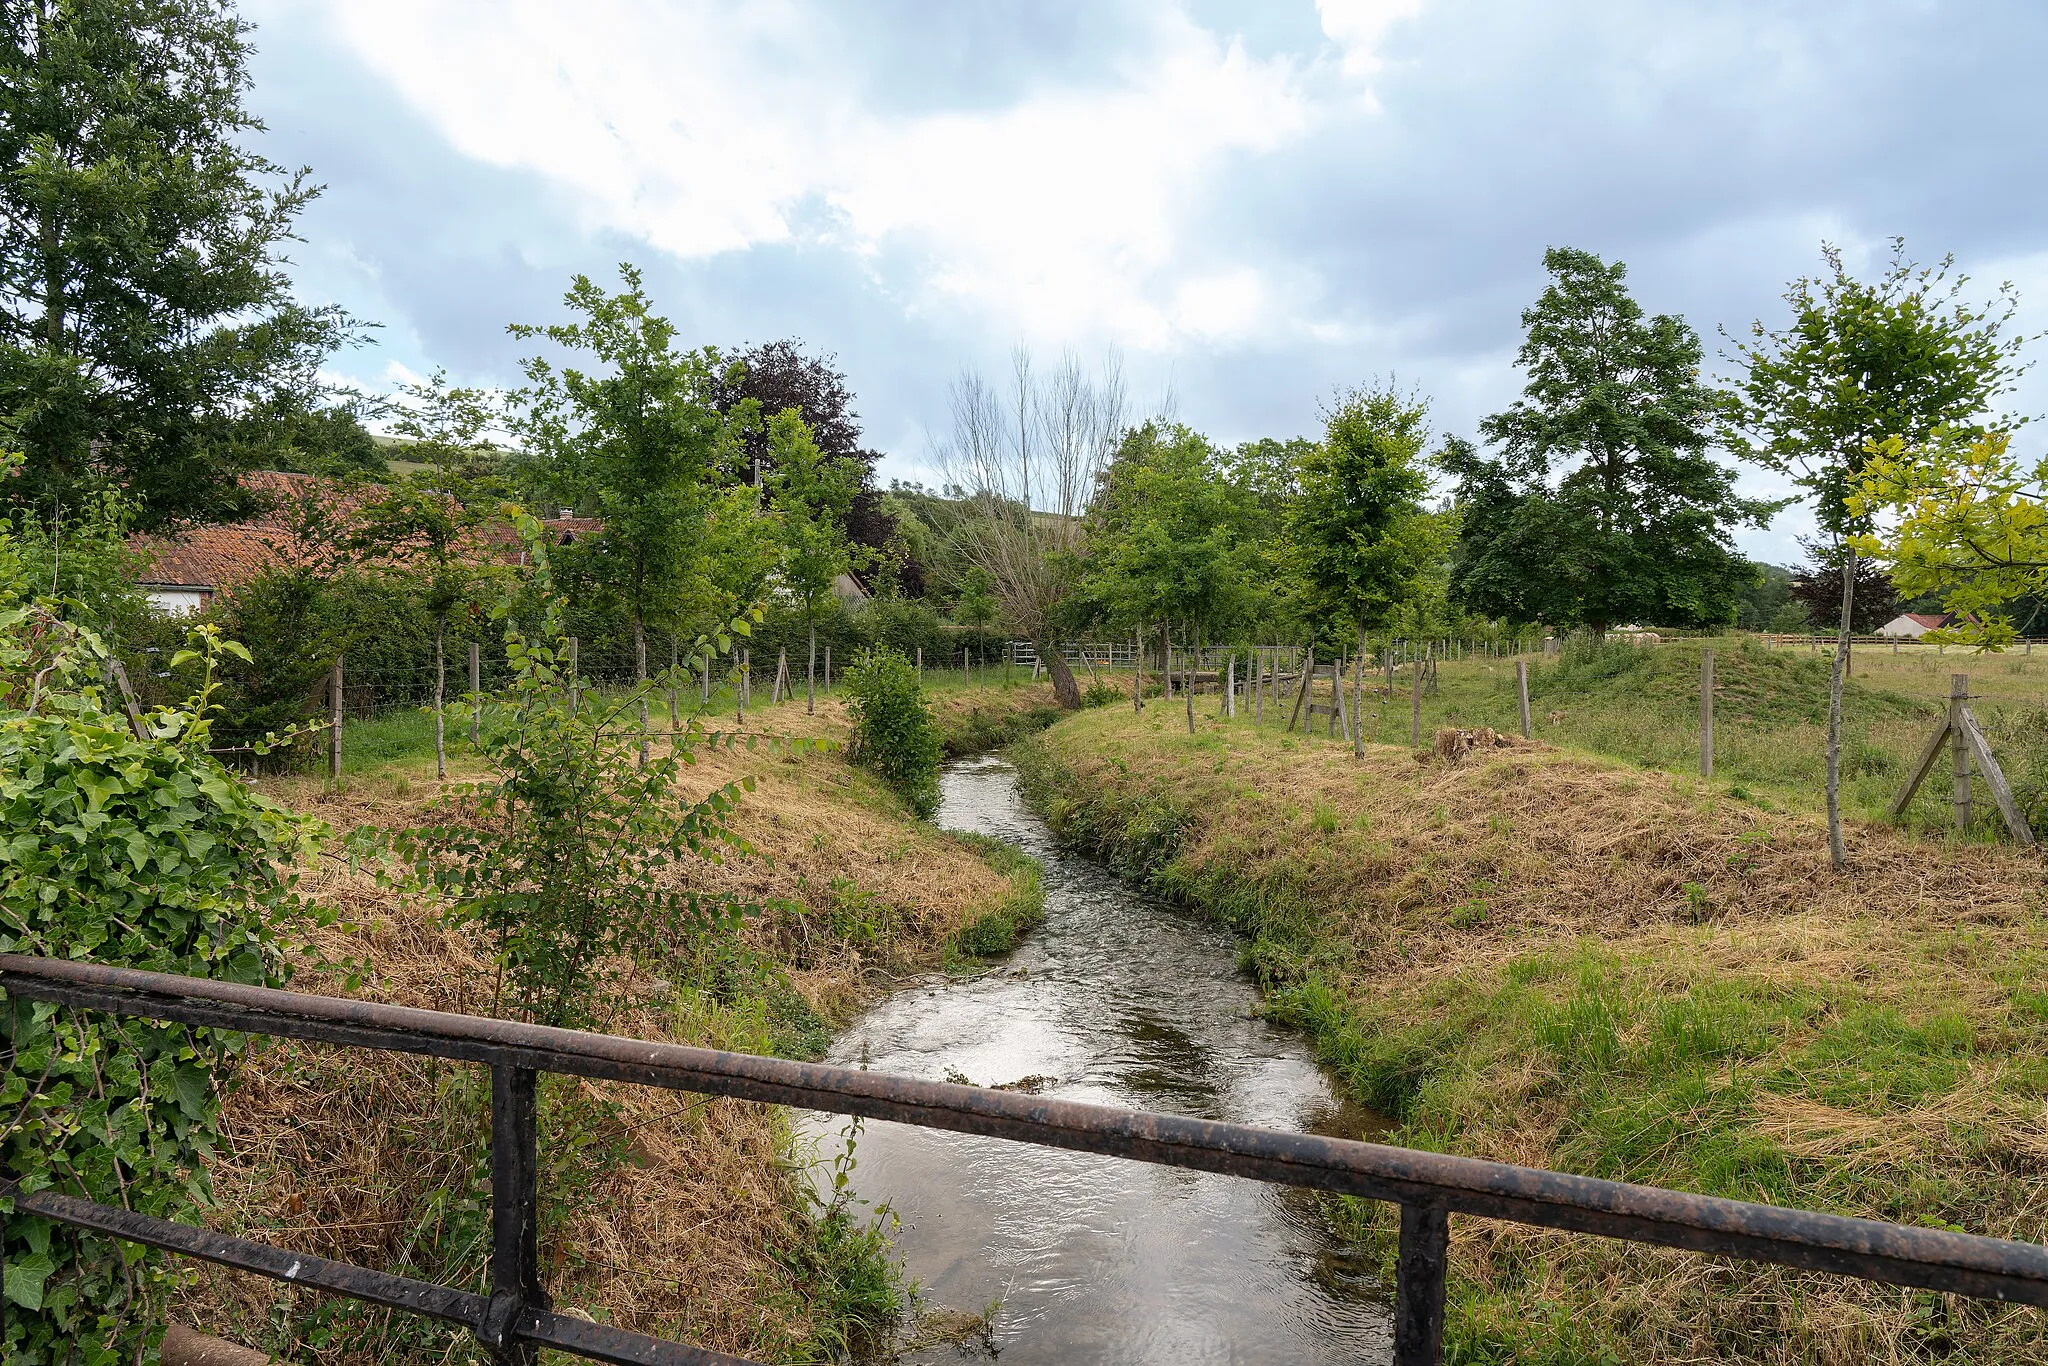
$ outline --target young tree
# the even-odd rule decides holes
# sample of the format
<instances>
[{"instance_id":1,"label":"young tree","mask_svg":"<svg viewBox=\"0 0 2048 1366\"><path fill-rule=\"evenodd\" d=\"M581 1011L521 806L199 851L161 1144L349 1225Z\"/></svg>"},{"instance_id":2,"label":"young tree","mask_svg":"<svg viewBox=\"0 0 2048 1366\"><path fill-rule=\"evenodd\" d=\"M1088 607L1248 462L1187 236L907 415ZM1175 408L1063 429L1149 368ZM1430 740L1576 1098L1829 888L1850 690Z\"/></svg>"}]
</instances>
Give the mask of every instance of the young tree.
<instances>
[{"instance_id":1,"label":"young tree","mask_svg":"<svg viewBox=\"0 0 2048 1366\"><path fill-rule=\"evenodd\" d=\"M968 503L955 534L965 560L988 575L1008 626L1032 640L1037 656L1046 662L1061 707L1079 709L1081 694L1059 648L1061 612L1077 578L1086 532L1084 515L1104 465L1124 432L1125 390L1119 362L1112 356L1099 377L1090 380L1072 354L1065 356L1045 386L1037 382L1027 352L1014 355L1012 396L1006 399L976 373L966 372L952 386L953 438L940 455L957 473Z\"/></svg>"},{"instance_id":2,"label":"young tree","mask_svg":"<svg viewBox=\"0 0 2048 1366\"><path fill-rule=\"evenodd\" d=\"M1421 460L1426 438L1426 403L1389 385L1345 392L1326 413L1325 439L1302 453L1296 472L1301 493L1292 506L1291 539L1300 570L1325 609L1356 623L1361 644L1370 629L1384 621L1406 597L1440 548L1436 524L1421 503L1429 483ZM1363 758L1362 726L1353 726L1354 754ZM1352 706L1356 715L1359 684L1355 673Z\"/></svg>"},{"instance_id":3,"label":"young tree","mask_svg":"<svg viewBox=\"0 0 2048 1366\"><path fill-rule=\"evenodd\" d=\"M1750 341L1734 345L1741 374L1726 409L1723 438L1730 451L1787 474L1811 496L1828 553L1823 566L1837 570L1839 638L1831 676L1825 788L1831 857L1838 870L1846 861L1839 814L1839 765L1843 684L1849 667L1860 573L1856 539L1872 528L1851 506L1870 450L1890 440L1916 448L1949 431L1967 440L1985 430L1973 424L2013 387L2024 368L2017 356L2022 339L2003 335L2018 303L2009 284L1984 306L1963 299L1967 276L1950 277L1953 258L1922 268L1905 257L1903 239L1894 239L1891 261L1875 283L1860 282L1847 273L1839 248L1823 244L1824 274L1793 281L1784 296L1794 316L1778 331L1753 322Z\"/></svg>"},{"instance_id":4,"label":"young tree","mask_svg":"<svg viewBox=\"0 0 2048 1366\"><path fill-rule=\"evenodd\" d=\"M858 485L859 469L852 460L827 456L816 444L807 425L796 409L786 409L768 419L769 445L774 467L768 482L781 532L781 573L784 584L803 609L807 628L809 657L806 670L807 712L815 711L816 612L840 575L851 572L855 553L843 523Z\"/></svg>"},{"instance_id":5,"label":"young tree","mask_svg":"<svg viewBox=\"0 0 2048 1366\"><path fill-rule=\"evenodd\" d=\"M1775 506L1735 497L1734 474L1707 455L1717 396L1697 378L1702 350L1697 334L1676 315L1646 317L1623 283L1626 268L1577 249L1551 248L1543 259L1552 282L1522 319L1527 332L1517 359L1529 377L1522 400L1484 421L1480 430L1501 455L1488 459L1463 442L1448 443L1438 462L1459 479L1457 498L1462 521L1452 574L1452 594L1460 604L1486 615L1586 626L1600 639L1611 625L1634 620L1700 626L1728 620L1753 574L1729 541L1732 525L1766 520Z\"/></svg>"},{"instance_id":6,"label":"young tree","mask_svg":"<svg viewBox=\"0 0 2048 1366\"><path fill-rule=\"evenodd\" d=\"M585 276L576 276L564 300L581 321L548 326L512 325L516 338L545 340L592 357L602 369L595 374L535 357L523 363L530 387L516 397L524 407L516 425L539 462L536 482L563 502L586 507L604 523L588 563L610 581L627 606L634 640L636 684L647 682L647 625L674 624L705 512L708 479L757 416L747 404L722 415L711 401L713 382L725 370L715 349L680 350L670 322L651 312L637 268L622 263L623 292L607 293ZM643 761L646 754L646 689L639 688Z\"/></svg>"},{"instance_id":7,"label":"young tree","mask_svg":"<svg viewBox=\"0 0 2048 1366\"><path fill-rule=\"evenodd\" d=\"M20 0L0 13L0 287L0 415L16 415L27 462L14 499L46 516L99 487L119 486L136 504L142 527L251 510L234 479L266 444L257 435L274 414L305 411L321 359L352 334L345 314L293 303L279 250L316 187L248 150L262 124L245 110L248 26L225 0Z\"/></svg>"},{"instance_id":8,"label":"young tree","mask_svg":"<svg viewBox=\"0 0 2048 1366\"><path fill-rule=\"evenodd\" d=\"M494 403L484 391L450 387L439 370L427 382L403 386L393 425L405 442L404 454L420 468L369 493L358 510L352 544L361 552L375 559L416 565L423 578L424 604L434 621L434 717L437 778L445 779L445 636L451 614L473 595L487 571L476 533L504 496L491 433L499 417Z\"/></svg>"},{"instance_id":9,"label":"young tree","mask_svg":"<svg viewBox=\"0 0 2048 1366\"><path fill-rule=\"evenodd\" d=\"M1092 509L1087 569L1076 592L1100 619L1125 630L1155 623L1180 621L1198 652L1203 631L1240 607L1249 595L1247 548L1239 536L1243 509L1219 468L1222 456L1204 437L1183 425L1148 422L1126 434L1107 470ZM1189 727L1193 728L1192 688L1187 690Z\"/></svg>"}]
</instances>

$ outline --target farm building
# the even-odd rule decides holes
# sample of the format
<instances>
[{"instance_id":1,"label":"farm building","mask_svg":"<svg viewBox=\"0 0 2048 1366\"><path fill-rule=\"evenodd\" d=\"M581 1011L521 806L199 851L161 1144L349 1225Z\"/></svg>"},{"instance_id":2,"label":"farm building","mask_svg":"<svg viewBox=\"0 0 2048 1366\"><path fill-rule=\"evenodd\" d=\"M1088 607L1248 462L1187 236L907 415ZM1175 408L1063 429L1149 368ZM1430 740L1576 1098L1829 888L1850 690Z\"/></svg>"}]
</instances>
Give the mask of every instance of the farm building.
<instances>
[{"instance_id":1,"label":"farm building","mask_svg":"<svg viewBox=\"0 0 2048 1366\"><path fill-rule=\"evenodd\" d=\"M1878 628L1876 634L1884 637L1917 638L1930 630L1939 629L1950 619L1944 614L1904 613Z\"/></svg>"}]
</instances>

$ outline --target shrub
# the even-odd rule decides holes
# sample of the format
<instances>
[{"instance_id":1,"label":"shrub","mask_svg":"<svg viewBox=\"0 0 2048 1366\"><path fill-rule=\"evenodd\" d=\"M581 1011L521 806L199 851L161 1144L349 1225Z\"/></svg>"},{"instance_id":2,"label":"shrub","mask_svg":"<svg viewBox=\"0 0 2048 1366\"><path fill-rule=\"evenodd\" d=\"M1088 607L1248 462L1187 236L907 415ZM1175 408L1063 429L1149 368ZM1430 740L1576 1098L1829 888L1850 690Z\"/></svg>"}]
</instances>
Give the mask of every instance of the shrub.
<instances>
[{"instance_id":1,"label":"shrub","mask_svg":"<svg viewBox=\"0 0 2048 1366\"><path fill-rule=\"evenodd\" d=\"M99 689L104 646L96 634L0 599L0 951L69 958L253 984L282 986L288 973L277 936L312 911L296 890L295 865L324 829L259 797L206 752L211 734L208 702L219 657L245 653L210 629L195 631L189 659L200 666L201 687L188 704L151 711L141 738ZM204 1161L218 1140L221 1093L246 1035L71 1010L15 997L0 1001L0 1107L11 1124L0 1139L0 1162L25 1192L47 1189L187 1222L211 1199ZM157 1254L18 1213L3 1199L6 1314L0 1359L112 1366L150 1354L161 1334L168 1271Z\"/></svg>"},{"instance_id":2,"label":"shrub","mask_svg":"<svg viewBox=\"0 0 2048 1366\"><path fill-rule=\"evenodd\" d=\"M887 650L870 650L858 657L846 680L854 726L851 760L871 769L906 800L921 819L931 819L938 810L940 795L938 777L944 747L938 724L922 692L914 666L900 654Z\"/></svg>"},{"instance_id":3,"label":"shrub","mask_svg":"<svg viewBox=\"0 0 2048 1366\"><path fill-rule=\"evenodd\" d=\"M657 684L619 696L570 686L561 597L553 592L544 534L537 521L521 513L516 521L533 561L527 591L538 594L540 629L530 637L511 620L519 599L510 594L496 607L514 676L508 688L485 703L477 748L490 776L452 787L433 810L440 819L400 830L361 829L350 836L352 850L375 859L396 855L383 875L402 889L436 897L449 924L480 924L493 939L501 993L492 1010L509 1008L541 1024L584 1027L602 1018L620 967L662 959L685 962L737 926L746 908L731 897L705 898L668 876L675 868L748 848L729 823L748 778L722 786L694 803L680 798L676 784L696 748L722 741L695 720L640 762L643 737L636 703ZM693 667L710 667L712 643L700 641L692 653ZM751 625L742 619L731 626L743 635Z\"/></svg>"}]
</instances>

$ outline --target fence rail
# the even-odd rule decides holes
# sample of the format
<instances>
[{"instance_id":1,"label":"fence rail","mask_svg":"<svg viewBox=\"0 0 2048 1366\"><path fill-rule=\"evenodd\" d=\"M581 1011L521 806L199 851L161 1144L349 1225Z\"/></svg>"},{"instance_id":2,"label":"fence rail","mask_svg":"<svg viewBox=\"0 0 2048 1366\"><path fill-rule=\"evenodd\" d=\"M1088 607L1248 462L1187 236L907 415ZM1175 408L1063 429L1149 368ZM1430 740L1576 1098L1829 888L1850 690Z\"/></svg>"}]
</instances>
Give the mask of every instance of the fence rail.
<instances>
[{"instance_id":1,"label":"fence rail","mask_svg":"<svg viewBox=\"0 0 2048 1366\"><path fill-rule=\"evenodd\" d=\"M1401 1206L1394 1358L1397 1366L1440 1362L1450 1214L1475 1215L2003 1301L2048 1306L2048 1249L2040 1245L1768 1206L1441 1154L814 1064L60 960L0 954L0 989L15 995L82 1008L310 1041L428 1055L491 1066L493 1247L488 1295L371 1271L47 1191L12 1194L17 1207L42 1217L313 1288L467 1326L500 1362L532 1366L542 1345L605 1362L700 1366L739 1359L553 1313L538 1279L535 1080L544 1071L883 1119L1394 1202Z\"/></svg>"}]
</instances>

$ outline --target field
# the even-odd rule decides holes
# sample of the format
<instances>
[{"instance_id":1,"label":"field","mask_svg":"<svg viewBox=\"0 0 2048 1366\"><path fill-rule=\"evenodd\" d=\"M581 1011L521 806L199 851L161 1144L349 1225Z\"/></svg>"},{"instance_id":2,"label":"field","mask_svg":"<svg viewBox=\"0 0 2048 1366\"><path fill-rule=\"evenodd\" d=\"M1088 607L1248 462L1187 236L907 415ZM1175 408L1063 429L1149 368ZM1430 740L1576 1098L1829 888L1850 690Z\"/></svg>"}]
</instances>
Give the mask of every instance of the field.
<instances>
[{"instance_id":1,"label":"field","mask_svg":"<svg viewBox=\"0 0 2048 1366\"><path fill-rule=\"evenodd\" d=\"M1872 820L1881 819L1942 712L1954 672L1969 675L1973 712L1983 724L2024 807L2048 823L2048 653L1995 655L1908 645L1896 655L1883 647L1860 646L1852 653L1853 675L1845 696L1844 811ZM1698 773L1700 641L1675 641L1652 647L1573 648L1558 657L1528 656L1534 738L1680 774ZM1799 647L1771 647L1752 636L1706 642L1716 646L1716 788L1739 791L1767 808L1821 810L1829 655ZM1504 732L1519 731L1512 660L1469 659L1439 663L1439 692L1422 700L1424 741L1439 727L1487 725ZM1401 669L1389 702L1381 674L1370 678L1364 714L1367 739L1406 744L1411 722L1409 670ZM1946 756L1905 815L1906 826L1931 835L1953 829ZM1995 839L1998 818L1979 784L1970 838Z\"/></svg>"},{"instance_id":2,"label":"field","mask_svg":"<svg viewBox=\"0 0 2048 1366\"><path fill-rule=\"evenodd\" d=\"M1814 659L1754 647L1730 652L1722 702L1727 761L1713 783L1592 753L1680 768L1693 763L1682 721L1698 656L1671 648L1568 658L1539 672L1540 736L1444 762L1406 747L1407 697L1397 697L1402 745L1372 745L1361 762L1340 741L1219 720L1204 696L1192 736L1180 706L1091 710L1022 747L1029 790L1063 837L1238 929L1273 1016L1303 1025L1358 1098L1387 1117L1391 1142L1729 1196L2037 1240L2048 1234L2048 930L2039 857L1979 836L1961 843L1852 819L1849 871L1832 874L1807 781L1819 762ZM1464 1362L1763 1362L2048 1361L2048 1333L2039 1313L1468 1219L1455 1220L1449 1359ZM1925 698L1943 665L1881 672L1873 660L1854 694L1857 743L1897 756L1933 717ZM1446 665L1426 720L1500 725L1512 711L1512 669ZM1390 1210L1366 1204L1337 1212L1373 1233L1392 1258ZM1884 775L1858 773L1851 806L1864 813L1890 795Z\"/></svg>"},{"instance_id":3,"label":"field","mask_svg":"<svg viewBox=\"0 0 2048 1366\"><path fill-rule=\"evenodd\" d=\"M629 1327L774 1362L831 1359L866 1332L885 1331L906 1300L873 1211L852 1208L836 1219L808 1197L807 1155L781 1112L770 1107L553 1078L543 1084L544 1245L554 1256L548 1279L557 1304ZM693 886L743 892L762 905L736 954L685 980L642 980L608 1027L620 1034L791 1056L812 1056L851 1012L911 977L936 970L972 970L981 955L1002 951L1038 914L1036 866L1003 848L952 836L910 819L897 798L836 752L800 753L766 747L702 754L690 781L700 791L749 772L759 783L743 800L741 825L757 856L692 869ZM283 1245L449 1283L476 1284L488 1249L483 1072L426 1059L278 1044L257 1055L227 1104L228 1147L211 1171L220 1196L219 1227ZM340 974L319 961L368 960L365 996L412 1005L471 1012L488 1006L492 973L486 948L331 856L307 871L309 891L351 918L353 929L319 936L302 957L297 988L340 993ZM460 1361L477 1349L453 1331L206 1267L178 1309L202 1330L310 1365ZM341 790L308 775L268 780L270 794L336 828L416 820L434 794L431 718L403 714L349 725ZM1050 719L1048 690L1023 687L942 690L937 705L955 742L1014 733ZM841 740L848 727L840 701L822 698L814 717L798 702L749 710L749 728L765 734ZM453 745L456 778L471 762ZM575 1133L574 1151L549 1140Z\"/></svg>"}]
</instances>

